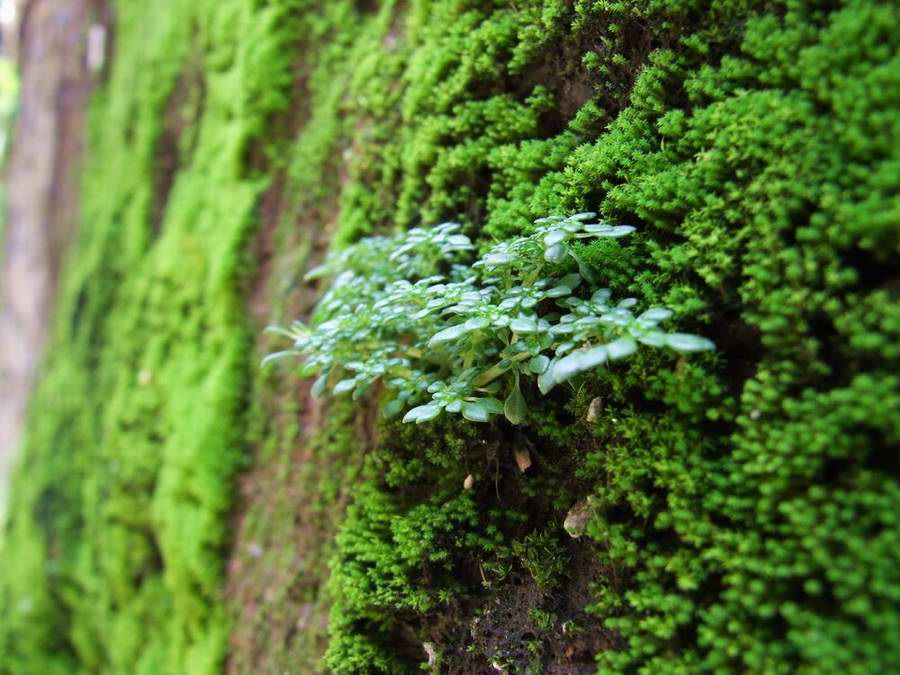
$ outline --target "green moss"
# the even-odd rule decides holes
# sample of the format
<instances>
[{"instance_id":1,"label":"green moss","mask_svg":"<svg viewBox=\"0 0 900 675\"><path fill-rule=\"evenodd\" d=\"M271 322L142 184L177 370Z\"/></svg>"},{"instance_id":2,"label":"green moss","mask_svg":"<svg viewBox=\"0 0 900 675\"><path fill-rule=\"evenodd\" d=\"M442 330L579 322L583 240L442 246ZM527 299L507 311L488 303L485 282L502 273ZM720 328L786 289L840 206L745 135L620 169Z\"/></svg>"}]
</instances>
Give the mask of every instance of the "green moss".
<instances>
[{"instance_id":1,"label":"green moss","mask_svg":"<svg viewBox=\"0 0 900 675\"><path fill-rule=\"evenodd\" d=\"M535 626L538 630L546 633L553 630L557 621L557 617L553 613L544 611L539 609L533 609L530 613L530 617Z\"/></svg>"},{"instance_id":2,"label":"green moss","mask_svg":"<svg viewBox=\"0 0 900 675\"><path fill-rule=\"evenodd\" d=\"M320 515L337 538L291 579L318 585L331 555L330 600L313 590L302 601L333 606L327 664L334 672L406 672L427 659L426 641L449 668L565 664L562 645L579 643L610 672L870 672L889 669L900 657L885 636L900 632L896 459L900 320L894 278L898 252L898 11L891 3L863 0L833 4L676 0L364 3L228 2L120 3L113 76L95 102L82 239L70 262L44 381L37 394L5 551L20 574L3 576L0 669L15 673L214 672L224 656L229 620L220 598L233 479L251 445L263 445L258 460L303 485L299 502L283 491L276 525L252 510L249 531L275 542L294 513ZM292 408L247 405L285 385L254 376L257 360L244 306L259 199L270 184L280 189L280 227L268 296L276 320L291 318L302 268L331 239L337 246L374 232L457 218L481 244L527 231L536 216L589 208L639 231L625 246L589 245L582 254L603 270L614 292L673 307L680 327L714 338L718 352L688 361L660 354L636 356L625 368L599 372L574 391L553 391L523 434L461 425L386 426L361 441L346 410L316 438L310 467L296 477L285 453L302 434ZM543 631L529 652L511 656L473 628L499 606L515 608L533 627L547 611L579 633ZM560 528L569 508L591 494L590 544L569 540ZM176 134L179 159L169 193L158 151L172 135L173 100L189 131ZM562 606L581 571L593 580L594 623L576 607ZM281 652L279 663L313 663L322 643L320 633ZM564 573L533 559L525 542L555 541L553 560L572 560ZM528 447L533 466L519 472L513 452ZM352 504L342 527L340 502L352 492ZM547 596L528 579L546 579Z\"/></svg>"},{"instance_id":3,"label":"green moss","mask_svg":"<svg viewBox=\"0 0 900 675\"><path fill-rule=\"evenodd\" d=\"M27 575L5 574L0 587L5 619L0 634L1 670L18 673L87 672L218 672L225 655L229 625L221 597L233 477L246 455L247 405L256 359L242 295L248 267L246 244L256 224L256 202L267 180L250 176L244 158L246 144L260 142L261 124L287 103L283 74L293 63L291 52L266 53L268 43L237 38L271 22L266 12L254 12L242 2L177 3L164 9L123 1L117 5L117 49L110 78L96 98L91 117L90 152L85 175L84 226L69 261L44 374L34 403L14 496L5 555L11 569L27 571ZM257 82L266 83L268 98L249 107L244 103Z\"/></svg>"},{"instance_id":4,"label":"green moss","mask_svg":"<svg viewBox=\"0 0 900 675\"><path fill-rule=\"evenodd\" d=\"M541 531L528 534L521 540L512 542L512 552L520 561L522 565L541 589L551 588L559 582L561 576L565 571L570 561L564 550L557 539L558 532Z\"/></svg>"},{"instance_id":5,"label":"green moss","mask_svg":"<svg viewBox=\"0 0 900 675\"><path fill-rule=\"evenodd\" d=\"M714 3L700 20L697 3L660 2L653 5L581 3L551 33L567 41L615 16L602 35L608 42L649 21L648 37L656 46L614 120L602 111L623 103L602 95L548 136L544 108L505 109L501 131L489 121L528 57L516 59L515 12L499 10L434 13L423 7L414 17L442 16L440 39L415 42L410 68L415 75L404 94L406 165L391 172L400 191L393 218L407 222L407 198L426 221L454 215L489 223L482 234L507 237L542 211L599 206L611 220L637 224L643 236L623 251L594 246L584 253L608 272L610 285L674 307L686 324L714 322L720 353L704 362L638 358L626 372L602 374L575 395L569 409L597 440L581 452L576 476L591 483L597 514L589 530L601 545L598 562L618 571L597 587L596 612L627 640L628 648L600 655L605 667L615 671L641 667L658 672L726 669L780 672L837 665L850 672L878 670L897 658L879 637L896 629L898 579L882 562L896 557L900 540L893 519L897 486L889 456L898 432L889 411L897 394L893 346L895 304L887 290L896 253L896 142L898 128L890 90L897 64L891 29L900 19L895 9L879 3L850 3L832 10L799 4L766 8L748 3ZM570 447L581 441L551 401L531 436ZM599 396L602 410L590 424L584 420L589 401ZM459 479L454 475L426 478L434 490ZM616 55L603 63L607 73L623 65ZM526 106L534 89L516 90ZM540 481L550 469L539 467L531 481ZM565 481L556 477L544 490L558 489ZM391 463L387 474L410 470Z\"/></svg>"}]
</instances>

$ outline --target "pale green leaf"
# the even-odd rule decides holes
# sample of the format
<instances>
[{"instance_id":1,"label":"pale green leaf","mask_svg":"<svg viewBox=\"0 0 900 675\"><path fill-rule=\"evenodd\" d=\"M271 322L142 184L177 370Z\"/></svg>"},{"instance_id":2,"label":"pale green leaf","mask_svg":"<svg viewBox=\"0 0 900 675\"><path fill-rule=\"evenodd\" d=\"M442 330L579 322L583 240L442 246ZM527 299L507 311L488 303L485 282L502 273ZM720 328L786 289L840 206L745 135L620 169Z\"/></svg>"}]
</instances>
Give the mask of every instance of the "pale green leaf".
<instances>
[{"instance_id":1,"label":"pale green leaf","mask_svg":"<svg viewBox=\"0 0 900 675\"><path fill-rule=\"evenodd\" d=\"M503 414L503 404L498 399L491 397L485 397L476 400L489 412L493 414Z\"/></svg>"},{"instance_id":2,"label":"pale green leaf","mask_svg":"<svg viewBox=\"0 0 900 675\"><path fill-rule=\"evenodd\" d=\"M269 365L274 362L290 356L295 356L298 354L296 352L288 350L289 351L282 351L273 353L268 355L263 359L261 363L261 367L265 367Z\"/></svg>"},{"instance_id":3,"label":"pale green leaf","mask_svg":"<svg viewBox=\"0 0 900 675\"><path fill-rule=\"evenodd\" d=\"M592 369L606 361L608 357L608 351L606 345L599 345L594 347L578 350L567 355L555 363L553 367L553 377L556 383L562 383L581 373Z\"/></svg>"},{"instance_id":4,"label":"pale green leaf","mask_svg":"<svg viewBox=\"0 0 900 675\"><path fill-rule=\"evenodd\" d=\"M518 425L523 423L527 412L527 403L518 386L515 386L506 399L503 406L503 412L508 421L513 424Z\"/></svg>"},{"instance_id":5,"label":"pale green leaf","mask_svg":"<svg viewBox=\"0 0 900 675\"><path fill-rule=\"evenodd\" d=\"M693 334L677 333L671 333L666 335L666 345L677 351L684 352L695 352L715 349L714 343L707 339Z\"/></svg>"},{"instance_id":6,"label":"pale green leaf","mask_svg":"<svg viewBox=\"0 0 900 675\"><path fill-rule=\"evenodd\" d=\"M561 262L566 256L568 252L568 247L564 244L560 243L545 249L544 257L547 262L556 263Z\"/></svg>"},{"instance_id":7,"label":"pale green leaf","mask_svg":"<svg viewBox=\"0 0 900 675\"><path fill-rule=\"evenodd\" d=\"M352 391L356 386L356 379L346 379L340 381L334 386L333 391L334 394L339 395Z\"/></svg>"},{"instance_id":8,"label":"pale green leaf","mask_svg":"<svg viewBox=\"0 0 900 675\"><path fill-rule=\"evenodd\" d=\"M440 331L432 336L429 342L429 346L433 346L441 343L453 341L469 332L469 329L463 324L458 324Z\"/></svg>"},{"instance_id":9,"label":"pale green leaf","mask_svg":"<svg viewBox=\"0 0 900 675\"><path fill-rule=\"evenodd\" d=\"M635 340L629 337L623 337L611 342L606 345L609 360L617 360L628 356L634 353L637 349L637 344Z\"/></svg>"},{"instance_id":10,"label":"pale green leaf","mask_svg":"<svg viewBox=\"0 0 900 675\"><path fill-rule=\"evenodd\" d=\"M658 307L654 307L642 313L637 319L655 322L666 320L672 316L672 311L666 308Z\"/></svg>"},{"instance_id":11,"label":"pale green leaf","mask_svg":"<svg viewBox=\"0 0 900 675\"><path fill-rule=\"evenodd\" d=\"M537 354L529 361L529 369L532 373L539 374L543 373L547 368L550 362L549 357L541 354Z\"/></svg>"},{"instance_id":12,"label":"pale green leaf","mask_svg":"<svg viewBox=\"0 0 900 675\"><path fill-rule=\"evenodd\" d=\"M548 248L555 246L565 241L568 235L563 229L559 229L549 231L544 237L543 242L545 247Z\"/></svg>"},{"instance_id":13,"label":"pale green leaf","mask_svg":"<svg viewBox=\"0 0 900 675\"><path fill-rule=\"evenodd\" d=\"M462 414L465 419L476 422L486 422L489 420L490 414L486 407L479 402L464 402L462 406Z\"/></svg>"},{"instance_id":14,"label":"pale green leaf","mask_svg":"<svg viewBox=\"0 0 900 675\"><path fill-rule=\"evenodd\" d=\"M425 405L419 406L412 409L407 412L402 421L405 423L413 422L420 423L436 418L440 414L442 409L440 405L434 403L430 403Z\"/></svg>"},{"instance_id":15,"label":"pale green leaf","mask_svg":"<svg viewBox=\"0 0 900 675\"><path fill-rule=\"evenodd\" d=\"M551 391L557 383L554 377L554 368L555 362L551 361L546 369L538 376L538 387L541 393L545 395Z\"/></svg>"}]
</instances>

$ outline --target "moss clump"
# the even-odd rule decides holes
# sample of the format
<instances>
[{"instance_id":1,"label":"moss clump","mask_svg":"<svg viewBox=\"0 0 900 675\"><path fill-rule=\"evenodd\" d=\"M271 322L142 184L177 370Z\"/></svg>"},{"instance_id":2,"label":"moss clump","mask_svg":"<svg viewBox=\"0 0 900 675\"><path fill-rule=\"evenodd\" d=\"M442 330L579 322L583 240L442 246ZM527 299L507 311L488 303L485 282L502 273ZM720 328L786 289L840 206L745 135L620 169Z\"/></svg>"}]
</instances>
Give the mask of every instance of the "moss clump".
<instances>
[{"instance_id":1,"label":"moss clump","mask_svg":"<svg viewBox=\"0 0 900 675\"><path fill-rule=\"evenodd\" d=\"M69 261L44 373L34 404L13 498L0 593L4 619L0 628L0 671L12 673L214 673L223 663L230 628L222 598L233 476L245 461L252 374L257 362L242 295L248 267L247 244L257 221L256 204L268 179L248 163L247 148L263 142L266 121L288 104L293 53L271 49L271 41L290 41L291 24L272 28L270 11L244 2L178 2L164 7L124 1L116 5L116 47L110 78L98 92L91 115L88 159L84 179L83 227ZM261 29L268 35L264 42L241 38ZM257 97L257 83L264 83L267 96Z\"/></svg>"},{"instance_id":2,"label":"moss clump","mask_svg":"<svg viewBox=\"0 0 900 675\"><path fill-rule=\"evenodd\" d=\"M604 271L615 294L673 307L680 327L715 339L719 351L687 362L664 354L639 355L623 369L599 372L574 393L555 389L523 434L458 426L384 428L376 440L363 433L367 467L334 549L330 667L339 672L411 670L434 654L447 669L589 667L596 655L610 672L878 672L900 661L896 646L883 638L900 632L898 489L898 253L900 12L891 3L865 0L830 3L671 0L468 2L268 2L230 0L146 6L122 1L113 77L96 101L82 240L71 261L53 345L25 453L5 552L21 575L2 577L1 667L10 672L208 672L223 660L228 624L219 594L232 478L255 434L274 434L247 410L256 362L242 305L257 204L277 192L281 231L269 297L277 304L292 295L303 259L367 233L459 218L479 244L519 234L539 215L591 209L640 233L621 248L594 244L580 252ZM569 566L540 588L513 547L542 535L556 541ZM560 529L569 509L590 503L589 539L571 540ZM348 425L318 441L341 468L353 444ZM323 481L320 497L295 507L318 509L357 478ZM178 150L172 181L158 165L159 140ZM182 111L182 133L163 123L168 108ZM522 474L513 456L524 444L533 464ZM321 222L316 241L292 230Z\"/></svg>"},{"instance_id":3,"label":"moss clump","mask_svg":"<svg viewBox=\"0 0 900 675\"><path fill-rule=\"evenodd\" d=\"M424 110L417 119L404 119L417 141L432 132L413 173L391 173L420 204L428 221L451 215L456 194L465 194L463 211L488 221L483 235L509 236L540 212L598 206L611 221L636 223L643 235L621 252L594 246L584 254L608 270L613 288L674 307L686 325L711 323L721 351L704 363L639 357L626 372L602 373L575 396L566 415L551 403L528 436L578 444L576 477L593 486L591 534L598 543L597 561L608 571L596 587L595 611L629 646L599 654L604 667L617 672L639 667L660 672L730 670L781 672L838 667L852 673L883 669L898 657L881 637L897 630L899 581L889 565L900 549L895 468L897 385L892 267L897 259L897 118L894 111L898 11L880 2L857 2L834 6L664 2L649 5L586 2L562 11L550 34L572 45L581 31L601 31L610 51L584 59L593 73L623 66L615 39L643 22L651 49L624 102L601 91L563 124L540 115L538 127L517 126L510 108L504 130L524 130L519 138L498 134L487 122L455 137L441 110L469 119L469 108L490 109L497 95L539 101L518 77L530 57L548 58L555 46L537 47L512 65L519 34L510 28L512 10L444 11L441 40L413 44L435 64L427 97L412 80L403 93L404 110ZM477 41L459 38L455 25L471 34L492 35L491 59L477 60ZM572 417L597 440L588 444L569 433ZM535 530L556 513L547 511L528 522ZM587 423L588 402L600 398L598 414ZM539 464L527 481L546 480ZM457 477L433 478L432 490ZM542 81L551 98L561 91ZM516 442L501 440L499 455ZM549 492L566 483L549 480Z\"/></svg>"}]
</instances>

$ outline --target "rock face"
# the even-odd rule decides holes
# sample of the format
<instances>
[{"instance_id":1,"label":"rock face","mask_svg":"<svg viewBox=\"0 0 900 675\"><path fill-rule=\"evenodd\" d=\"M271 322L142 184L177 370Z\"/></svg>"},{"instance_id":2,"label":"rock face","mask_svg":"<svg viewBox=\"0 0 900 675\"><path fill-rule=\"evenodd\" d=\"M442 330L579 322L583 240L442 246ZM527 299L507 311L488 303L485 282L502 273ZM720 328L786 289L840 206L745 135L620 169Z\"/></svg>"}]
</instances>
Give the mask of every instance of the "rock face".
<instances>
[{"instance_id":1,"label":"rock face","mask_svg":"<svg viewBox=\"0 0 900 675\"><path fill-rule=\"evenodd\" d=\"M24 4L18 51L22 86L19 113L7 171L6 230L0 272L0 450L0 503L22 433L26 407L46 340L47 328L63 253L79 216L76 173L83 147L83 120L91 81L85 64L84 41L91 3L87 0L45 0Z\"/></svg>"},{"instance_id":2,"label":"rock face","mask_svg":"<svg viewBox=\"0 0 900 675\"><path fill-rule=\"evenodd\" d=\"M24 28L25 106L12 179L10 315L5 324L20 417L42 341L40 316L54 316L31 403L0 556L0 675L91 673L416 673L542 672L893 672L900 659L900 612L899 351L900 6L880 0L837 0L833 3L521 0L506 2L328 0L117 0L109 40L94 32L95 57L84 55L95 8L58 0L36 0ZM318 399L288 362L264 371L260 360L287 345L263 327L308 318L323 287L303 280L329 249L366 236L454 220L482 247L530 232L537 217L587 211L638 230L628 242L586 242L578 254L599 278L578 297L592 298L599 289L676 309L672 328L709 336L718 349L689 359L664 351L598 370L546 397L525 389L528 418L519 428L446 419L414 426L382 416L377 386L361 399ZM89 119L82 190L71 192L84 90L71 84L86 60L106 69ZM76 209L79 231L52 297L61 243L70 238Z\"/></svg>"}]
</instances>

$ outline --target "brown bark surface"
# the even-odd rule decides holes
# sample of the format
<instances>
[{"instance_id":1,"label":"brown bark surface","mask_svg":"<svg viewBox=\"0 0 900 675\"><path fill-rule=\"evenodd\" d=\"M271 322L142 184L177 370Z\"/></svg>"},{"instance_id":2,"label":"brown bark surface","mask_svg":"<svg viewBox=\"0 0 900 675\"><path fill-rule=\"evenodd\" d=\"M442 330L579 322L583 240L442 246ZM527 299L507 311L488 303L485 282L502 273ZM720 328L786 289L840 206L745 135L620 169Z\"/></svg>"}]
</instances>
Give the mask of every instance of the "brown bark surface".
<instances>
[{"instance_id":1,"label":"brown bark surface","mask_svg":"<svg viewBox=\"0 0 900 675\"><path fill-rule=\"evenodd\" d=\"M18 54L21 81L20 104L7 171L7 195L5 235L0 272L0 466L0 500L21 439L26 407L46 342L50 314L63 254L76 224L78 213L78 170L84 142L84 119L91 79L85 60L86 37L91 13L91 0L32 0L23 5Z\"/></svg>"}]
</instances>

